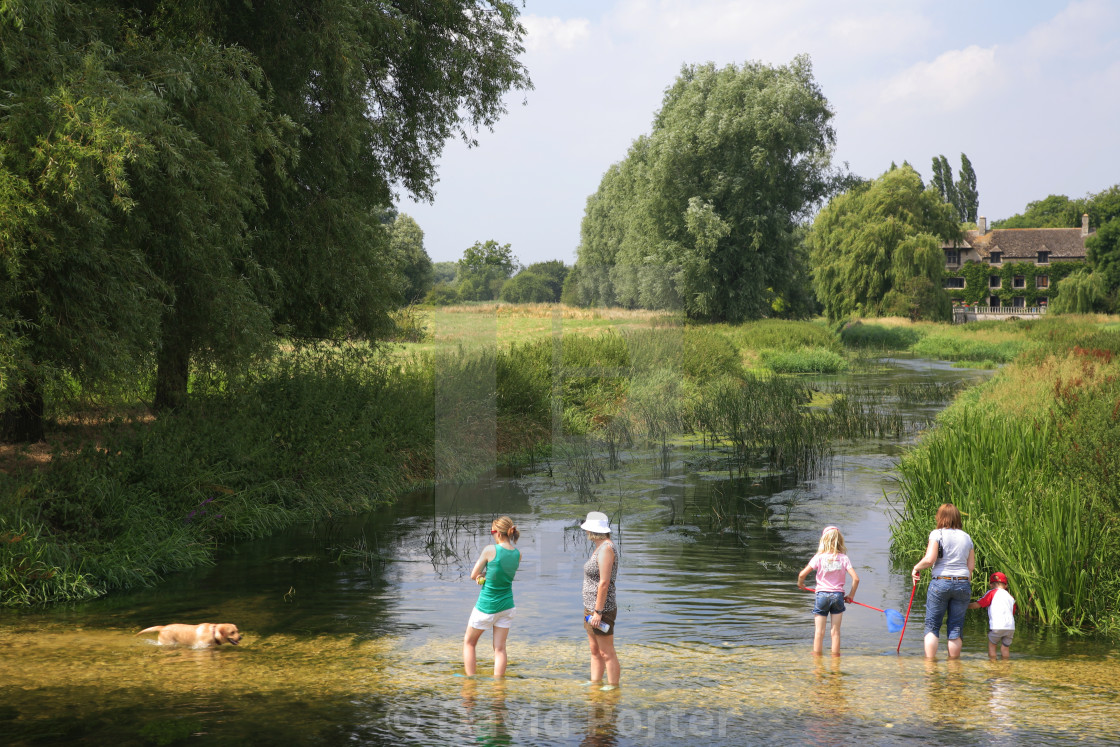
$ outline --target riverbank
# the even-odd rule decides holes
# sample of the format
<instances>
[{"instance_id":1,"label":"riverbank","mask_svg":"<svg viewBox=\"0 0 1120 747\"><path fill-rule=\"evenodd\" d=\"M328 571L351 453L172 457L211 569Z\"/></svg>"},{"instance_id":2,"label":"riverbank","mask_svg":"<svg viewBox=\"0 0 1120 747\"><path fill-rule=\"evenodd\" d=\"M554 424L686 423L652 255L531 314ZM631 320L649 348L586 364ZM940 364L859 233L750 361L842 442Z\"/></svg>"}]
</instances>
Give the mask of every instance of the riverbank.
<instances>
[{"instance_id":1,"label":"riverbank","mask_svg":"<svg viewBox=\"0 0 1120 747\"><path fill-rule=\"evenodd\" d=\"M964 529L971 534L978 552L973 587L978 595L986 589L985 580L992 571L1006 572L1022 618L1078 632L1120 633L1120 479L1120 333L1114 324L1103 327L1093 321L1052 319L1031 324L1021 354L986 383L968 391L938 417L938 425L900 462L899 519L894 529L893 553L901 567L911 564L923 554L938 505L951 500L965 514Z\"/></svg>"},{"instance_id":2,"label":"riverbank","mask_svg":"<svg viewBox=\"0 0 1120 747\"><path fill-rule=\"evenodd\" d=\"M14 606L84 599L156 582L166 574L211 562L219 546L313 519L362 512L392 501L402 490L433 481L461 481L502 463L529 463L552 456L554 434L594 433L604 458L637 437L663 446L670 433L693 432L722 443L732 455L720 468L809 474L826 458L831 440L895 428L888 413L852 392L817 393L772 372L821 372L873 365L873 355L925 344L948 357L966 355L980 363L1019 353L1058 333L1068 347L1098 323L1088 320L959 327L875 322L832 328L820 322L765 321L742 325L683 326L668 317L621 313L570 317L588 329L569 329L563 308L500 309L495 306L437 312L457 315L438 345L404 346L404 355L357 348L288 349L250 374L195 376L190 406L157 420L113 419L39 463L8 459L0 483L0 604ZM562 456L582 464L583 483L596 480L596 456L576 450ZM971 339L971 346L952 348L938 340ZM504 332L503 317L517 320ZM574 494L587 486L575 479Z\"/></svg>"}]
</instances>

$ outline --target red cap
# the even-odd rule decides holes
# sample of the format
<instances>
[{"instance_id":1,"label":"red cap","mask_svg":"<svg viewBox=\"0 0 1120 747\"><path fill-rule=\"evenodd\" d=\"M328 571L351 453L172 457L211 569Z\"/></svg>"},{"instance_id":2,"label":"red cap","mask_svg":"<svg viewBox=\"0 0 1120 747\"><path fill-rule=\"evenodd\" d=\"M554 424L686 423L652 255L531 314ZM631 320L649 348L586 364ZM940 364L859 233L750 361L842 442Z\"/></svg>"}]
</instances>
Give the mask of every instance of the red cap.
<instances>
[{"instance_id":1,"label":"red cap","mask_svg":"<svg viewBox=\"0 0 1120 747\"><path fill-rule=\"evenodd\" d=\"M1008 584L1008 580L1005 574L997 571L991 574L990 579L990 583L997 583Z\"/></svg>"}]
</instances>

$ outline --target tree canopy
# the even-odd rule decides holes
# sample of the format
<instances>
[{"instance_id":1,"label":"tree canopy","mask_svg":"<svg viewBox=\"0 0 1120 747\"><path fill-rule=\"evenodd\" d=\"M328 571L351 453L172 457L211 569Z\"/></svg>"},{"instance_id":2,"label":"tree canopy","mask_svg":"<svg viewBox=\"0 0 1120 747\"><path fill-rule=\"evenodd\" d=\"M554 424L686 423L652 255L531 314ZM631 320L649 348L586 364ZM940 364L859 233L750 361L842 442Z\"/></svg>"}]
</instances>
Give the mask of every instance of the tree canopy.
<instances>
[{"instance_id":1,"label":"tree canopy","mask_svg":"<svg viewBox=\"0 0 1120 747\"><path fill-rule=\"evenodd\" d=\"M501 245L496 240L488 240L484 242L477 242L465 250L463 256L458 263L459 295L462 300L493 300L499 297L502 287L517 268L517 259L513 256L510 244Z\"/></svg>"},{"instance_id":2,"label":"tree canopy","mask_svg":"<svg viewBox=\"0 0 1120 747\"><path fill-rule=\"evenodd\" d=\"M397 215L392 224L390 246L394 257L401 268L403 283L402 295L406 303L414 303L423 299L433 285L433 264L424 247L423 241L424 235L422 230L412 217L402 213Z\"/></svg>"},{"instance_id":3,"label":"tree canopy","mask_svg":"<svg viewBox=\"0 0 1120 747\"><path fill-rule=\"evenodd\" d=\"M959 177L954 183L952 169L944 155L935 156L932 160L933 175L930 186L940 195L942 201L952 205L959 221L976 224L978 216L978 196L976 175L971 163L966 154L961 153L961 164Z\"/></svg>"},{"instance_id":4,"label":"tree canopy","mask_svg":"<svg viewBox=\"0 0 1120 747\"><path fill-rule=\"evenodd\" d=\"M831 190L832 111L813 77L809 57L800 55L787 66L773 67L756 62L717 68L712 64L685 66L677 80L668 88L650 134L636 139L624 160L608 169L595 194L589 197L581 229L581 242L567 297L584 303L667 308L677 306L694 318L734 321L777 314L779 308L794 314L790 298L801 298L795 256L795 226Z\"/></svg>"},{"instance_id":5,"label":"tree canopy","mask_svg":"<svg viewBox=\"0 0 1120 747\"><path fill-rule=\"evenodd\" d=\"M89 385L113 372L156 367L156 406L174 406L185 397L192 362L239 363L264 350L275 329L294 336L377 335L400 296L402 271L381 218L397 184L421 199L431 199L437 159L448 137L472 138L505 112L505 92L531 86L518 57L523 33L515 2L499 0L294 0L181 3L171 0L9 0L0 13L0 59L6 99L0 118L0 360L6 374L0 392L3 436L23 440L41 437L44 386L67 375Z\"/></svg>"},{"instance_id":6,"label":"tree canopy","mask_svg":"<svg viewBox=\"0 0 1120 747\"><path fill-rule=\"evenodd\" d=\"M942 201L937 188L924 189L920 176L907 164L884 173L877 180L834 197L814 221L807 240L810 250L814 289L830 320L856 315L901 314L914 318L947 319L951 304L942 287L944 260L943 244L962 238L954 207Z\"/></svg>"}]
</instances>

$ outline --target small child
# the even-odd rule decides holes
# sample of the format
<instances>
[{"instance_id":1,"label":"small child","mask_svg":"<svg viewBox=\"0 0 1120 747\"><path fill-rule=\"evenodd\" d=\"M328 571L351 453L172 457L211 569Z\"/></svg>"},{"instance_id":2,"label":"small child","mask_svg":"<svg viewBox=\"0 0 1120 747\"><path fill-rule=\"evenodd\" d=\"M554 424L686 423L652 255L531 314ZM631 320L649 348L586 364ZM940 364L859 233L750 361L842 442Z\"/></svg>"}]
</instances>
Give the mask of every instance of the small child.
<instances>
[{"instance_id":1,"label":"small child","mask_svg":"<svg viewBox=\"0 0 1120 747\"><path fill-rule=\"evenodd\" d=\"M831 652L833 656L840 656L840 631L845 602L852 602L860 580L848 557L844 540L836 526L826 526L822 533L817 553L798 575L798 586L806 591L805 580L811 570L816 572L816 594L813 612L815 625L813 653L819 655L823 653L823 641L826 622L830 612L832 617L831 634ZM844 595L845 572L852 577L853 582L849 596Z\"/></svg>"},{"instance_id":2,"label":"small child","mask_svg":"<svg viewBox=\"0 0 1120 747\"><path fill-rule=\"evenodd\" d=\"M1004 659L1009 659L1015 629L1014 616L1017 612L1016 600L1007 592L1008 580L1005 574L997 571L990 575L990 591L979 600L968 605L969 610L987 607L990 627L988 648L990 659L997 660L997 644Z\"/></svg>"}]
</instances>

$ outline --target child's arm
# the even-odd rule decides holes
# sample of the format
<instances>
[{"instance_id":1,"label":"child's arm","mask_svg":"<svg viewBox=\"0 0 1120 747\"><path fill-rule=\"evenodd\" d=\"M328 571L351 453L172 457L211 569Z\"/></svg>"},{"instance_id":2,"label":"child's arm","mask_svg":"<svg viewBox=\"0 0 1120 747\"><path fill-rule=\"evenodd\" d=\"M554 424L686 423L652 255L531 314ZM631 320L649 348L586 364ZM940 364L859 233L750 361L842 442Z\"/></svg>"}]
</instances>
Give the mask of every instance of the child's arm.
<instances>
[{"instance_id":1,"label":"child's arm","mask_svg":"<svg viewBox=\"0 0 1120 747\"><path fill-rule=\"evenodd\" d=\"M804 590L809 590L805 583L806 578L812 569L812 565L806 565L798 575L798 587Z\"/></svg>"},{"instance_id":2,"label":"child's arm","mask_svg":"<svg viewBox=\"0 0 1120 747\"><path fill-rule=\"evenodd\" d=\"M860 581L858 574L853 567L849 565L847 571L853 582L849 595L845 597L845 601L849 603L853 602L854 597Z\"/></svg>"},{"instance_id":3,"label":"child's arm","mask_svg":"<svg viewBox=\"0 0 1120 747\"><path fill-rule=\"evenodd\" d=\"M995 589L991 590L980 599L975 602L970 603L967 608L970 609L977 609L987 607L992 603L995 593Z\"/></svg>"}]
</instances>

